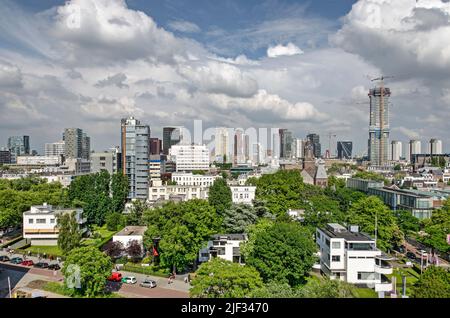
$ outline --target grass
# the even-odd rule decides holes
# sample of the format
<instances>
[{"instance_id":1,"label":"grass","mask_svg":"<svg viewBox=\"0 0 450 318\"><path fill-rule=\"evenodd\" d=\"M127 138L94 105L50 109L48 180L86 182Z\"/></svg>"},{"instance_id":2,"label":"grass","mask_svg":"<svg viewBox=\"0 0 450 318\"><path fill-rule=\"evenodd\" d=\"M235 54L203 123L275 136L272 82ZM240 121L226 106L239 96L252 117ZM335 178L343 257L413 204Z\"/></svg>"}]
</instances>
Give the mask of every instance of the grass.
<instances>
[{"instance_id":1,"label":"grass","mask_svg":"<svg viewBox=\"0 0 450 318\"><path fill-rule=\"evenodd\" d=\"M401 293L402 289L402 275L406 275L406 293L409 297L410 296L411 290L411 288L419 278L420 275L414 270L412 268L408 268L404 269L395 269L393 274L392 275L388 275L389 279L393 280L391 279L396 276L396 284L397 294Z\"/></svg>"},{"instance_id":2,"label":"grass","mask_svg":"<svg viewBox=\"0 0 450 318\"><path fill-rule=\"evenodd\" d=\"M150 266L142 266L139 264L136 264L128 263L124 265L123 270L125 271L142 274L155 276L162 277L166 277L171 273L165 269L155 269L154 267Z\"/></svg>"},{"instance_id":3,"label":"grass","mask_svg":"<svg viewBox=\"0 0 450 318\"><path fill-rule=\"evenodd\" d=\"M117 232L118 231L109 231L106 227L106 225L105 225L101 227L95 226L93 228L93 235L97 234L101 236L97 238L86 238L82 240L81 245L84 246L95 246L99 248L101 247L109 241Z\"/></svg>"},{"instance_id":4,"label":"grass","mask_svg":"<svg viewBox=\"0 0 450 318\"><path fill-rule=\"evenodd\" d=\"M354 293L356 298L378 298L378 296L376 292L372 289L368 288L355 288Z\"/></svg>"},{"instance_id":5,"label":"grass","mask_svg":"<svg viewBox=\"0 0 450 318\"><path fill-rule=\"evenodd\" d=\"M58 246L31 246L22 250L26 253L29 251L34 254L41 254L41 255L46 252L47 256L53 255L51 256L62 256L63 254L61 250L60 250Z\"/></svg>"}]
</instances>

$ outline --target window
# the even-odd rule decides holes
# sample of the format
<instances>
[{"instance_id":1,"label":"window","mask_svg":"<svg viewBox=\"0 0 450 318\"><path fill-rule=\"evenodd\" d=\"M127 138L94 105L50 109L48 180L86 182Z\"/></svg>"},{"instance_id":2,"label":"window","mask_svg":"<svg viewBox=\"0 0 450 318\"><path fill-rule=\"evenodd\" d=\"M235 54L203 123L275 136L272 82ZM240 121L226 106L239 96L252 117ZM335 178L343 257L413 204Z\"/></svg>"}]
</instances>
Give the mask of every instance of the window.
<instances>
[{"instance_id":1,"label":"window","mask_svg":"<svg viewBox=\"0 0 450 318\"><path fill-rule=\"evenodd\" d=\"M332 242L332 248L335 249L340 249L341 247L341 243L339 242Z\"/></svg>"},{"instance_id":2,"label":"window","mask_svg":"<svg viewBox=\"0 0 450 318\"><path fill-rule=\"evenodd\" d=\"M370 280L374 279L374 273L370 272L358 272L358 280Z\"/></svg>"},{"instance_id":3,"label":"window","mask_svg":"<svg viewBox=\"0 0 450 318\"><path fill-rule=\"evenodd\" d=\"M340 256L338 255L333 255L332 257L332 261L335 262L340 262Z\"/></svg>"},{"instance_id":4,"label":"window","mask_svg":"<svg viewBox=\"0 0 450 318\"><path fill-rule=\"evenodd\" d=\"M46 219L36 219L36 223L39 224L45 224L46 223Z\"/></svg>"},{"instance_id":5,"label":"window","mask_svg":"<svg viewBox=\"0 0 450 318\"><path fill-rule=\"evenodd\" d=\"M34 223L34 219L29 219L28 222L29 224L33 224Z\"/></svg>"},{"instance_id":6,"label":"window","mask_svg":"<svg viewBox=\"0 0 450 318\"><path fill-rule=\"evenodd\" d=\"M55 223L55 219L50 219L50 223L53 224Z\"/></svg>"}]
</instances>

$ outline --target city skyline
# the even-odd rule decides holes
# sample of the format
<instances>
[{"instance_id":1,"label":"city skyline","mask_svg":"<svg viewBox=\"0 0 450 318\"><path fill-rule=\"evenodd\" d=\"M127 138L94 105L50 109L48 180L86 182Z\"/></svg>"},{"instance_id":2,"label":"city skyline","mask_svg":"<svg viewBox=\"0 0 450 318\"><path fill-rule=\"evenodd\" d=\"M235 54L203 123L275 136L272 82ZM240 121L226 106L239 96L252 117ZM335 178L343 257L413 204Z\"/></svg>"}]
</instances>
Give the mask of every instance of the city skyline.
<instances>
[{"instance_id":1,"label":"city skyline","mask_svg":"<svg viewBox=\"0 0 450 318\"><path fill-rule=\"evenodd\" d=\"M6 1L0 10L0 112L8 116L0 128L1 146L6 146L8 136L30 135L31 148L43 153L45 143L57 142L64 127L79 127L91 136L91 149L99 151L118 145L120 138L120 119L133 115L151 127L152 137L162 138L162 127L190 126L195 119L203 120L206 127L273 127L293 131L293 136L303 138L309 133L317 133L322 141L324 151L327 147L327 136L331 130L338 140L352 140L354 156L367 153L368 91L375 85L369 80L382 74L394 76L385 83L392 91L391 101L390 138L408 144L410 139L420 139L424 145L433 137L443 140L443 152L450 152L449 132L450 106L449 80L450 56L446 54L444 41L438 41L440 36L450 35L449 2L433 0L426 5L419 2L402 0L382 5L380 1L342 1L338 4L327 1L252 1L229 1L218 5L214 11L206 1L191 2L192 9L186 10L186 2L173 1L172 6L141 1L120 1L98 2L94 11L91 0L72 0L64 7L64 1L43 1L38 4ZM75 8L80 8L81 20L93 22L78 25L76 19L70 21ZM367 43L378 36L380 45L374 48ZM224 20L234 15L238 22L233 26ZM372 54L372 50L392 52L392 55ZM390 30L395 30L396 41L389 41ZM435 39L442 45L430 46ZM423 41L407 41L416 38ZM246 14L249 10L257 15Z\"/></svg>"}]
</instances>

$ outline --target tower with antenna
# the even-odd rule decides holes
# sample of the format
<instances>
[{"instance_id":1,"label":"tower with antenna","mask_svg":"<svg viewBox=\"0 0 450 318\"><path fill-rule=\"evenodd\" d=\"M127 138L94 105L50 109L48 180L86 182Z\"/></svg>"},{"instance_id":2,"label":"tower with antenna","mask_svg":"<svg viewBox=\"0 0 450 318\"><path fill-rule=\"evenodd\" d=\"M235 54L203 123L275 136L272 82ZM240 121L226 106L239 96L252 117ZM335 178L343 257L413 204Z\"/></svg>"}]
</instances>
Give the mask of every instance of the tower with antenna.
<instances>
[{"instance_id":1,"label":"tower with antenna","mask_svg":"<svg viewBox=\"0 0 450 318\"><path fill-rule=\"evenodd\" d=\"M391 92L389 88L385 87L384 79L392 78L392 76L381 76L381 77L370 80L378 83L374 88L370 90L368 95L370 99L370 112L369 135L369 159L372 165L377 166L383 166L389 161L389 138L390 134L389 115L389 110L390 106L389 99L391 95Z\"/></svg>"}]
</instances>

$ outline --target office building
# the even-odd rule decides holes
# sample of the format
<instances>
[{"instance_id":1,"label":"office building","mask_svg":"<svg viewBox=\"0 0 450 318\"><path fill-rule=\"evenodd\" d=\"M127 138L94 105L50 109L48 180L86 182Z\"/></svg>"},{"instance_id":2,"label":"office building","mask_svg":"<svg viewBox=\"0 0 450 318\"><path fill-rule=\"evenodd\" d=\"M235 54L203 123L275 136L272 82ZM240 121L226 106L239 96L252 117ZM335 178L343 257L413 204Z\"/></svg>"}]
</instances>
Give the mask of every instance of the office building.
<instances>
[{"instance_id":1,"label":"office building","mask_svg":"<svg viewBox=\"0 0 450 318\"><path fill-rule=\"evenodd\" d=\"M431 139L430 142L430 152L431 156L436 155L442 155L442 141L437 139Z\"/></svg>"},{"instance_id":2,"label":"office building","mask_svg":"<svg viewBox=\"0 0 450 318\"><path fill-rule=\"evenodd\" d=\"M386 164L389 159L389 137L390 133L389 118L389 106L390 108L389 100L391 93L390 89L385 87L383 81L381 81L380 86L369 90L370 106L369 141L369 159L372 165L377 166L382 166Z\"/></svg>"},{"instance_id":3,"label":"office building","mask_svg":"<svg viewBox=\"0 0 450 318\"><path fill-rule=\"evenodd\" d=\"M344 281L353 284L364 285L370 288L374 288L376 292L389 292L393 289L392 282L385 276L393 273L392 267L388 261L393 260L385 255L377 248L376 241L368 235L359 232L358 226L350 226L349 230L339 224L331 223L322 228L316 228L316 242L319 248L320 260L320 268L322 273L333 279Z\"/></svg>"},{"instance_id":4,"label":"office building","mask_svg":"<svg viewBox=\"0 0 450 318\"><path fill-rule=\"evenodd\" d=\"M30 166L34 165L51 166L56 166L61 164L62 160L61 156L19 156L21 157L17 157L16 164L19 165L25 165Z\"/></svg>"},{"instance_id":5,"label":"office building","mask_svg":"<svg viewBox=\"0 0 450 318\"><path fill-rule=\"evenodd\" d=\"M233 158L233 162L235 165L240 164L246 163L246 152L245 154L246 146L246 139L248 142L248 136L244 134L242 130L237 130L234 136L234 145Z\"/></svg>"},{"instance_id":6,"label":"office building","mask_svg":"<svg viewBox=\"0 0 450 318\"><path fill-rule=\"evenodd\" d=\"M128 177L129 183L129 190L128 199L146 199L148 195L149 177L149 149L150 127L147 125L141 124L141 122L133 117L129 117L129 118L121 120L121 148L123 173Z\"/></svg>"},{"instance_id":7,"label":"office building","mask_svg":"<svg viewBox=\"0 0 450 318\"><path fill-rule=\"evenodd\" d=\"M66 209L54 208L46 203L40 206L31 206L30 210L23 213L23 238L31 241L31 245L40 246L56 246L57 244L59 234L59 230L57 226L57 218L61 215L74 212L80 230L82 234L86 233L87 229L86 225L87 219L83 217L83 209L77 208L70 208Z\"/></svg>"},{"instance_id":8,"label":"office building","mask_svg":"<svg viewBox=\"0 0 450 318\"><path fill-rule=\"evenodd\" d=\"M337 145L338 158L342 160L343 159L351 159L352 157L352 153L353 143L350 141L339 141L338 140Z\"/></svg>"},{"instance_id":9,"label":"office building","mask_svg":"<svg viewBox=\"0 0 450 318\"><path fill-rule=\"evenodd\" d=\"M150 179L153 180L160 180L161 178L162 167L161 166L161 155L159 154L151 154L149 160L149 167Z\"/></svg>"},{"instance_id":10,"label":"office building","mask_svg":"<svg viewBox=\"0 0 450 318\"><path fill-rule=\"evenodd\" d=\"M294 138L293 140L292 132L286 129L281 129L279 130L280 144L280 158L283 159L291 159L293 156L293 148L292 150L293 142Z\"/></svg>"},{"instance_id":11,"label":"office building","mask_svg":"<svg viewBox=\"0 0 450 318\"><path fill-rule=\"evenodd\" d=\"M65 144L65 152L64 154L65 158L75 158L73 159L81 158L89 161L90 155L90 137L87 136L87 134L83 133L83 130L79 128L65 128L63 135L63 140Z\"/></svg>"},{"instance_id":12,"label":"office building","mask_svg":"<svg viewBox=\"0 0 450 318\"><path fill-rule=\"evenodd\" d=\"M175 145L170 148L169 153L169 159L175 162L177 172L184 171L205 170L209 170L209 153L208 148L204 145Z\"/></svg>"},{"instance_id":13,"label":"office building","mask_svg":"<svg viewBox=\"0 0 450 318\"><path fill-rule=\"evenodd\" d=\"M212 186L215 180L221 177L222 176L216 175L206 175L196 174L184 172L174 172L173 174L172 172L171 180L177 184L178 185L199 186L208 187Z\"/></svg>"},{"instance_id":14,"label":"office building","mask_svg":"<svg viewBox=\"0 0 450 318\"><path fill-rule=\"evenodd\" d=\"M304 153L305 141L301 139L297 138L295 139L294 140L294 157L297 158L302 158L304 157Z\"/></svg>"},{"instance_id":15,"label":"office building","mask_svg":"<svg viewBox=\"0 0 450 318\"><path fill-rule=\"evenodd\" d=\"M162 151L162 141L158 138L150 138L150 155L160 155Z\"/></svg>"},{"instance_id":16,"label":"office building","mask_svg":"<svg viewBox=\"0 0 450 318\"><path fill-rule=\"evenodd\" d=\"M169 153L169 149L174 145L176 145L180 143L181 139L181 128L171 127L164 127L163 130L163 140L162 144L163 148L163 153L166 155L170 154Z\"/></svg>"},{"instance_id":17,"label":"office building","mask_svg":"<svg viewBox=\"0 0 450 318\"><path fill-rule=\"evenodd\" d=\"M58 141L60 142L51 143L47 143L45 144L45 148L44 150L45 156L64 156L65 150L65 142L63 141Z\"/></svg>"},{"instance_id":18,"label":"office building","mask_svg":"<svg viewBox=\"0 0 450 318\"><path fill-rule=\"evenodd\" d=\"M391 156L390 160L395 161L399 161L402 157L402 142L398 141L392 141L391 144Z\"/></svg>"},{"instance_id":19,"label":"office building","mask_svg":"<svg viewBox=\"0 0 450 318\"><path fill-rule=\"evenodd\" d=\"M11 162L11 152L8 150L0 150L0 164L10 164Z\"/></svg>"},{"instance_id":20,"label":"office building","mask_svg":"<svg viewBox=\"0 0 450 318\"><path fill-rule=\"evenodd\" d=\"M321 156L321 149L320 136L317 134L308 134L307 137L307 141L308 139L311 143L313 148L313 153L315 158L320 158Z\"/></svg>"},{"instance_id":21,"label":"office building","mask_svg":"<svg viewBox=\"0 0 450 318\"><path fill-rule=\"evenodd\" d=\"M229 129L224 127L219 127L215 129L215 136L214 161L221 163L227 163L231 162L232 158L232 147Z\"/></svg>"},{"instance_id":22,"label":"office building","mask_svg":"<svg viewBox=\"0 0 450 318\"><path fill-rule=\"evenodd\" d=\"M421 146L421 141L417 140L410 140L409 145L409 160L412 162L413 159L412 159L414 155L417 155L422 153Z\"/></svg>"},{"instance_id":23,"label":"office building","mask_svg":"<svg viewBox=\"0 0 450 318\"><path fill-rule=\"evenodd\" d=\"M8 138L8 142L7 146L11 156L11 163L15 163L18 156L27 155L31 154L30 153L30 140L29 136L12 136Z\"/></svg>"},{"instance_id":24,"label":"office building","mask_svg":"<svg viewBox=\"0 0 450 318\"><path fill-rule=\"evenodd\" d=\"M119 148L112 148L108 151L102 152L94 152L90 154L91 162L91 173L97 173L102 170L106 170L110 174L116 173L120 171L120 167L119 163L121 159L121 154Z\"/></svg>"}]
</instances>

